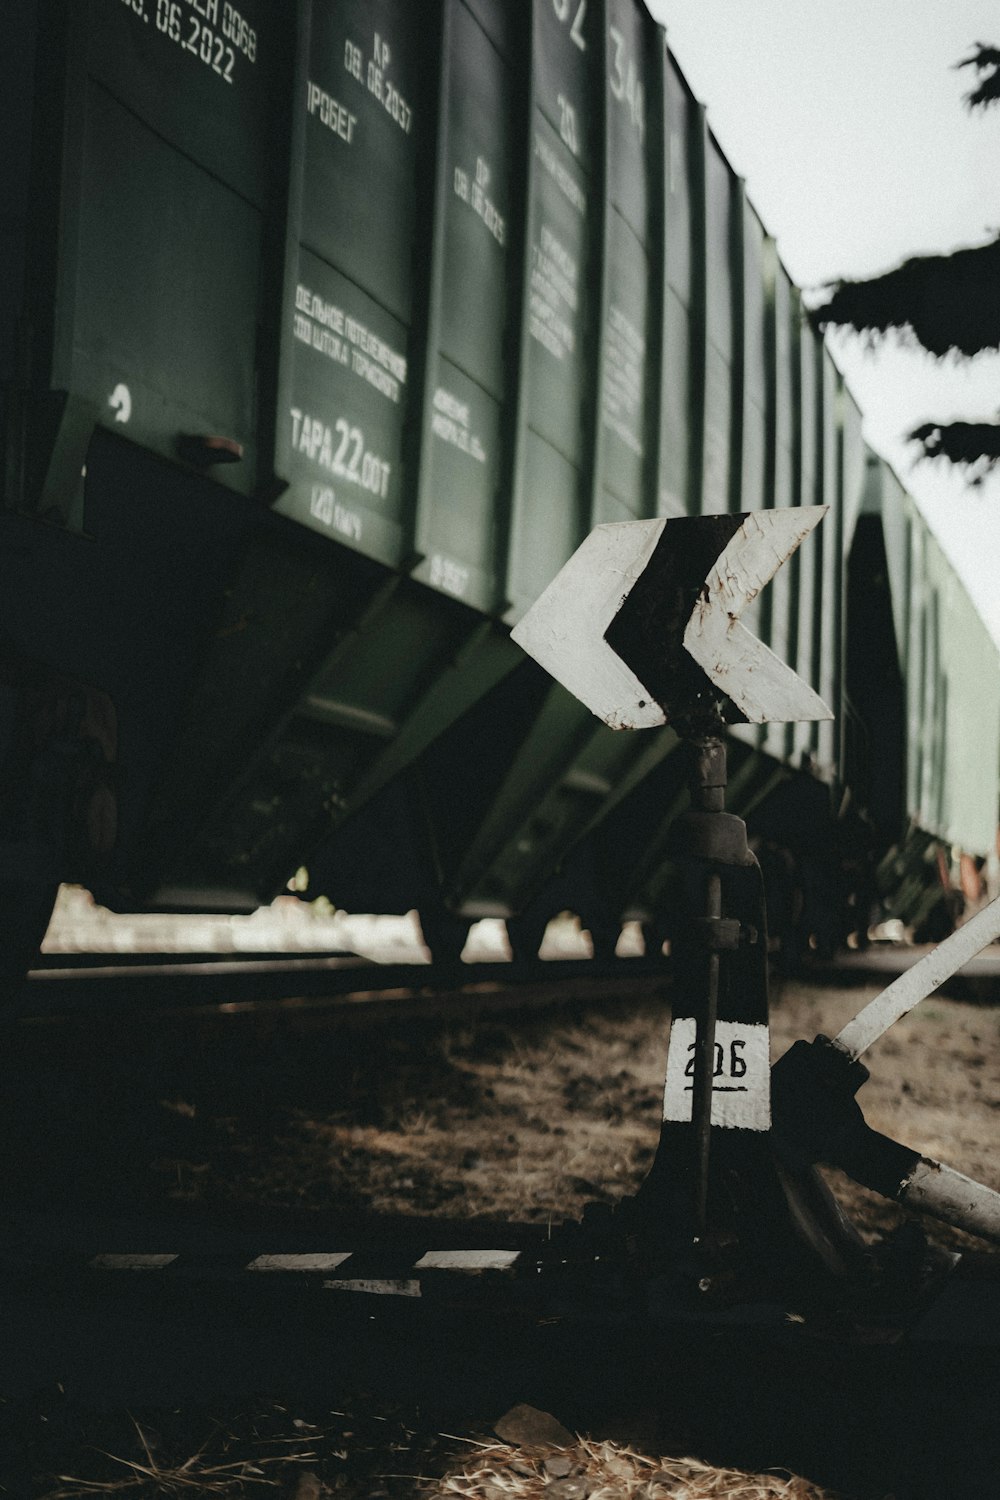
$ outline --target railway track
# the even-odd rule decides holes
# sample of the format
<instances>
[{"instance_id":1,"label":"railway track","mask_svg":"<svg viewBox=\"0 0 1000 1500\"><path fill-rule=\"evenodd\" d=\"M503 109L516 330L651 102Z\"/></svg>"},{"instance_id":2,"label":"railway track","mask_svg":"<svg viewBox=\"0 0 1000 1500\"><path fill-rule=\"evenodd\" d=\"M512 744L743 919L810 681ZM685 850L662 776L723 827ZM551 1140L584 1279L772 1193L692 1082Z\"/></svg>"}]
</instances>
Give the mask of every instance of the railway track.
<instances>
[{"instance_id":1,"label":"railway track","mask_svg":"<svg viewBox=\"0 0 1000 1500\"><path fill-rule=\"evenodd\" d=\"M995 1283L953 1278L937 1299L887 1316L770 1298L693 1313L669 1278L577 1261L537 1226L406 1223L207 1224L173 1215L158 1221L7 1214L1 1220L0 1321L4 1329L3 1395L59 1386L69 1400L136 1407L246 1400L261 1390L338 1404L356 1399L429 1404L450 1421L497 1413L520 1401L556 1411L574 1429L642 1419L700 1448L754 1466L786 1465L847 1489L927 1500L963 1493L989 1494L1000 1457L994 1402L1000 1371L1000 1300Z\"/></svg>"},{"instance_id":2,"label":"railway track","mask_svg":"<svg viewBox=\"0 0 1000 1500\"><path fill-rule=\"evenodd\" d=\"M332 1025L367 1025L395 1018L403 1020L471 1018L567 1003L634 998L671 982L671 960L661 956L612 959L558 958L522 965L500 960L483 960L444 967L413 959L381 961L343 950L291 954L278 950L249 956L225 952L91 952L45 954L12 1003L3 1009L0 1023L53 1021L74 1015L196 1013L280 1015ZM803 978L828 985L884 984L919 961L926 949L878 948L841 954L834 962L813 966ZM995 946L969 961L947 984L944 992L984 1001L1000 1000L1000 948Z\"/></svg>"},{"instance_id":3,"label":"railway track","mask_svg":"<svg viewBox=\"0 0 1000 1500\"><path fill-rule=\"evenodd\" d=\"M57 1382L84 1400L163 1403L278 1388L332 1396L364 1388L394 1399L436 1397L445 1407L499 1411L519 1400L556 1409L580 1427L593 1412L665 1411L721 1450L799 1466L844 1485L877 1472L900 1495L947 1495L955 1446L962 1448L963 1482L985 1493L1000 1458L992 1412L1000 1376L1000 1285L972 1259L889 1309L829 1299L828 1288L744 1288L706 1311L664 1266L633 1255L627 1236L577 1226L227 1208L208 1211L63 1203L52 1209L5 1204L0 1213L0 1319L6 1351L0 1389L14 1394ZM318 1028L481 1017L574 1002L608 1001L670 990L670 965L662 959L554 960L530 968L486 961L444 971L425 963L376 963L342 951L318 954L58 956L33 973L19 998L15 1024L45 1047L45 1029L114 1017L116 1039L160 1016L180 1038L202 1017ZM857 962L843 970L845 980L860 977Z\"/></svg>"},{"instance_id":4,"label":"railway track","mask_svg":"<svg viewBox=\"0 0 1000 1500\"><path fill-rule=\"evenodd\" d=\"M32 971L4 1017L9 1022L37 1023L70 1016L184 1013L254 1014L321 1019L330 1024L372 1025L393 1017L409 1020L468 1017L582 1001L633 997L669 981L669 959L629 958L606 962L578 959L556 959L528 966L486 961L443 968L420 962L377 962L351 953L333 952L291 956L272 952L247 958L226 954L57 954Z\"/></svg>"}]
</instances>

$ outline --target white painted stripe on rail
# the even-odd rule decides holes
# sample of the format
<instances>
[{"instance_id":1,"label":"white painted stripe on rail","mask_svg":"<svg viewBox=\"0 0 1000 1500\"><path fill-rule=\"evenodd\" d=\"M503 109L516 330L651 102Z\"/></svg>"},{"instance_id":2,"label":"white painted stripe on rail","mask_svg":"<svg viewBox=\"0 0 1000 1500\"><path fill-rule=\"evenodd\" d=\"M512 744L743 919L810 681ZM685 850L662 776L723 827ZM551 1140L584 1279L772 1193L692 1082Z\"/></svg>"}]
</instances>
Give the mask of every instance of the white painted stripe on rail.
<instances>
[{"instance_id":1,"label":"white painted stripe on rail","mask_svg":"<svg viewBox=\"0 0 1000 1500\"><path fill-rule=\"evenodd\" d=\"M518 1260L521 1252L514 1250L442 1250L427 1251L415 1264L413 1270L437 1269L473 1273L489 1270L507 1270Z\"/></svg>"},{"instance_id":2,"label":"white painted stripe on rail","mask_svg":"<svg viewBox=\"0 0 1000 1500\"><path fill-rule=\"evenodd\" d=\"M835 1039L834 1044L854 1060L858 1058L894 1024L954 974L983 948L1000 936L1000 898L997 898L936 947L915 965L900 976L846 1025Z\"/></svg>"},{"instance_id":3,"label":"white painted stripe on rail","mask_svg":"<svg viewBox=\"0 0 1000 1500\"><path fill-rule=\"evenodd\" d=\"M321 1253L264 1254L258 1256L246 1266L246 1270L253 1272L329 1272L335 1269L351 1256L352 1252Z\"/></svg>"},{"instance_id":4,"label":"white painted stripe on rail","mask_svg":"<svg viewBox=\"0 0 1000 1500\"><path fill-rule=\"evenodd\" d=\"M101 1270L158 1270L166 1267L178 1259L177 1254L102 1253L93 1257L89 1263L91 1268Z\"/></svg>"},{"instance_id":5,"label":"white painted stripe on rail","mask_svg":"<svg viewBox=\"0 0 1000 1500\"><path fill-rule=\"evenodd\" d=\"M366 1279L325 1280L323 1284L324 1289L369 1294L421 1297L420 1281L413 1279Z\"/></svg>"}]
</instances>

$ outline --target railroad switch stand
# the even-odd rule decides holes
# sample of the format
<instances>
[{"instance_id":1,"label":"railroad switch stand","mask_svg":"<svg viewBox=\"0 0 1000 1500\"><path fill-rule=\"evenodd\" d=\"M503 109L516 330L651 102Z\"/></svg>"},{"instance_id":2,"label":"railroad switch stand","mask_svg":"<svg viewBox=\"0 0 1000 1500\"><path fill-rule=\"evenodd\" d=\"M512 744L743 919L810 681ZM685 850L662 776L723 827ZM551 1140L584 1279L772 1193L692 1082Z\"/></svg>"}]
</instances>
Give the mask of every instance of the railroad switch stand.
<instances>
[{"instance_id":1,"label":"railroad switch stand","mask_svg":"<svg viewBox=\"0 0 1000 1500\"><path fill-rule=\"evenodd\" d=\"M857 1015L837 1038L795 1042L772 1069L770 1062L767 921L762 875L741 819L725 811L726 753L721 715L701 704L697 715L678 724L689 760L692 806L674 822L667 844L679 871L672 939L673 1004L660 1137L654 1161L638 1193L612 1210L595 1204L585 1212L581 1233L555 1243L553 1260L568 1248L575 1261L618 1261L667 1315L690 1316L697 1302L709 1317L718 1307L767 1299L879 1315L914 1306L951 1271L958 1257L932 1250L913 1223L876 1251L866 1247L817 1171L817 1164L835 1165L860 1184L913 1209L1000 1244L1000 1194L870 1128L854 1096L870 1074L856 1056L1000 930L1000 901L984 911Z\"/></svg>"},{"instance_id":2,"label":"railroad switch stand","mask_svg":"<svg viewBox=\"0 0 1000 1500\"><path fill-rule=\"evenodd\" d=\"M674 1001L659 1144L651 1170L635 1198L613 1212L592 1208L582 1227L596 1261L625 1253L644 1273L680 1272L680 1283L707 1291L726 1285L735 1299L767 1284L780 1297L789 1286L832 1281L864 1286L879 1281L880 1269L844 1217L817 1171L817 1162L834 1163L883 1194L1000 1241L1000 1195L868 1129L853 1096L867 1074L856 1058L882 1031L1000 931L1000 902L940 947L934 975L891 987L835 1040L796 1044L771 1076L766 909L761 872L741 819L725 811L727 726L737 722L790 722L833 717L814 691L746 629L739 616L825 513L797 508L737 516L707 516L597 526L512 633L515 640L611 727L633 729L670 724L680 736L690 760L692 806L673 823L668 846L680 874L673 928Z\"/></svg>"},{"instance_id":3,"label":"railroad switch stand","mask_svg":"<svg viewBox=\"0 0 1000 1500\"><path fill-rule=\"evenodd\" d=\"M829 1276L865 1277L870 1259L815 1171L812 1158L788 1165L776 1151L772 1120L766 901L760 867L748 843L744 820L725 811L726 755L722 718L704 709L680 726L689 763L692 806L673 823L668 846L679 873L672 937L673 1005L659 1142L653 1164L638 1193L615 1213L641 1274L670 1279L677 1302L726 1300L794 1292Z\"/></svg>"}]
</instances>

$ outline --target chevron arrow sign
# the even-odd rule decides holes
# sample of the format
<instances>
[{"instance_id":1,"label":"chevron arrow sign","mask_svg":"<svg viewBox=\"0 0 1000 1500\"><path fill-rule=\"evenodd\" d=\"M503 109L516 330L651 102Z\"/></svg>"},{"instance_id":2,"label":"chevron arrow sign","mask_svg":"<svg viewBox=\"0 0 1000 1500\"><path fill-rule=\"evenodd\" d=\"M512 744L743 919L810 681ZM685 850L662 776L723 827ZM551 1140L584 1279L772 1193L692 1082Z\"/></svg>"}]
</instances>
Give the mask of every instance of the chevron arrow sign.
<instances>
[{"instance_id":1,"label":"chevron arrow sign","mask_svg":"<svg viewBox=\"0 0 1000 1500\"><path fill-rule=\"evenodd\" d=\"M824 516L828 506L770 510L750 514L688 517L599 525L593 530L514 629L512 638L556 679L612 728L652 728L720 701L727 722L784 722L833 718L831 710L805 682L742 623L741 614Z\"/></svg>"}]
</instances>

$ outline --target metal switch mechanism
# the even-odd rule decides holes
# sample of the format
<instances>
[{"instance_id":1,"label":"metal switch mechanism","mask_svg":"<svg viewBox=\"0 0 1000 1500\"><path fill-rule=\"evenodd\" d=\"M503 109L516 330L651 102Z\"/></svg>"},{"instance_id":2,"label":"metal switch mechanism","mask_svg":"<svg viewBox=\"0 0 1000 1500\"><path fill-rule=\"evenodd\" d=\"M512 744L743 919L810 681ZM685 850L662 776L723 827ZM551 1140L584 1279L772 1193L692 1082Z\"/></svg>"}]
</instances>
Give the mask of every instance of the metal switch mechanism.
<instances>
[{"instance_id":1,"label":"metal switch mechanism","mask_svg":"<svg viewBox=\"0 0 1000 1500\"><path fill-rule=\"evenodd\" d=\"M823 516L824 508L597 526L513 632L513 638L612 728L674 727L689 754L692 807L672 824L669 845L681 878L672 951L675 1002L669 1042L660 1139L654 1162L635 1199L623 1206L623 1226L654 1268L687 1264L702 1291L727 1278L816 1270L817 1260L837 1278L865 1272L869 1255L815 1169L819 1162L836 1164L861 1183L913 1208L1000 1242L1000 1195L869 1128L854 1096L869 1074L857 1058L885 1030L1000 932L1000 901L984 911L862 1011L835 1040L800 1041L770 1068L766 913L761 873L741 820L725 811L727 724L781 722L833 717L818 695L741 624L740 614Z\"/></svg>"},{"instance_id":2,"label":"metal switch mechanism","mask_svg":"<svg viewBox=\"0 0 1000 1500\"><path fill-rule=\"evenodd\" d=\"M868 1128L854 1095L869 1076L858 1058L873 1041L1000 932L1000 902L981 914L873 1002L836 1039L796 1043L772 1071L769 1056L768 931L762 878L742 820L726 812L726 724L833 717L818 695L741 624L741 613L824 515L815 510L768 510L754 516L701 516L597 526L517 626L513 638L615 730L672 724L690 756L691 808L673 823L669 842L680 875L672 953L675 997L658 1152L636 1198L622 1207L622 1228L643 1247L647 1266L686 1266L701 1291L736 1275L744 1281L822 1267L839 1279L865 1273L869 1255L817 1172L816 1163L829 1163L900 1203L1000 1242L1000 1195Z\"/></svg>"},{"instance_id":3,"label":"metal switch mechanism","mask_svg":"<svg viewBox=\"0 0 1000 1500\"><path fill-rule=\"evenodd\" d=\"M858 1058L880 1037L1000 933L1000 902L997 898L878 995L832 1040L820 1035L811 1043L798 1040L774 1066L772 1080L776 1148L793 1173L820 1162L839 1167L856 1181L914 1211L934 1217L973 1234L1000 1243L1000 1194L948 1167L869 1128L854 1096L871 1074Z\"/></svg>"},{"instance_id":4,"label":"metal switch mechanism","mask_svg":"<svg viewBox=\"0 0 1000 1500\"><path fill-rule=\"evenodd\" d=\"M724 730L729 723L832 718L821 698L742 625L740 615L826 513L821 507L604 525L595 529L512 633L515 640L612 728L645 728L670 723L689 756L692 807L672 825L669 846L681 878L672 954L676 997L669 1041L660 1142L652 1167L636 1198L623 1208L628 1234L640 1244L647 1263L659 1267L687 1261L698 1286L706 1290L722 1264L762 1268L776 1258L801 1262L801 1244L788 1210L784 1180L772 1151L766 916L762 876L742 820L724 810L727 775Z\"/></svg>"},{"instance_id":5,"label":"metal switch mechanism","mask_svg":"<svg viewBox=\"0 0 1000 1500\"><path fill-rule=\"evenodd\" d=\"M821 1163L841 1168L851 1179L910 1209L933 1217L1000 1244L1000 1194L948 1167L875 1131L866 1122L854 1095L871 1074L861 1063L851 1060L832 1040L820 1035L813 1042L797 1041L774 1066L772 1081L775 1145L792 1174Z\"/></svg>"}]
</instances>

